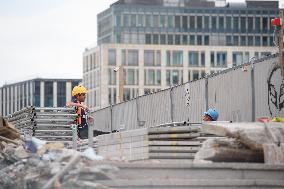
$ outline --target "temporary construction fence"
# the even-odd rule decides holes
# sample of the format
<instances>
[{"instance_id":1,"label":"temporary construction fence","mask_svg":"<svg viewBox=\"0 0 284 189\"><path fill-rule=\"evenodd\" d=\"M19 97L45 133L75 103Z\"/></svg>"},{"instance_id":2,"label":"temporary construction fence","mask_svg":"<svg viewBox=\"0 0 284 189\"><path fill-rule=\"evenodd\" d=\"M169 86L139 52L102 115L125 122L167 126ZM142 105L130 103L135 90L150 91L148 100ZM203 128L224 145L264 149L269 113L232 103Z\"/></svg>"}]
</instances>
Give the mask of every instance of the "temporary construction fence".
<instances>
[{"instance_id":1,"label":"temporary construction fence","mask_svg":"<svg viewBox=\"0 0 284 189\"><path fill-rule=\"evenodd\" d=\"M201 122L203 112L210 107L219 111L219 120L242 122L249 121L254 121L258 118L265 116L270 117L284 115L283 98L281 100L281 93L283 96L284 86L284 82L278 62L278 54L275 54L258 60L253 59L249 62L214 74L208 75L204 78L167 89L153 94L141 96L129 101L104 108L92 113L95 129L104 131L121 130L129 130L149 127L165 123L186 121L192 123Z\"/></svg>"}]
</instances>

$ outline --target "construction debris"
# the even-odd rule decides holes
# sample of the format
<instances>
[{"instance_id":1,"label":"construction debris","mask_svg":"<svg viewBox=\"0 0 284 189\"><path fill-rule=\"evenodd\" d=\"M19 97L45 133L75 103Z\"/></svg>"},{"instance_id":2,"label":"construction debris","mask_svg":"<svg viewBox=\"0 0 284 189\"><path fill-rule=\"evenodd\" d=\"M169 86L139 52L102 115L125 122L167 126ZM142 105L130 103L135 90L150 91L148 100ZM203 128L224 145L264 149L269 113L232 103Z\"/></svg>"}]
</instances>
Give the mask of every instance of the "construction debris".
<instances>
[{"instance_id":1,"label":"construction debris","mask_svg":"<svg viewBox=\"0 0 284 189\"><path fill-rule=\"evenodd\" d=\"M242 148L237 148L242 151L239 153L245 152L241 149L245 148L251 151L248 153L254 153L255 158L256 162L260 161L262 159L257 157L264 157L264 163L275 164L284 163L284 123L273 122L263 123L258 122L250 123L211 123L205 123L202 128L203 131L209 133L216 134L220 136L224 136L231 137L237 140L237 142L242 144ZM204 144L203 148L205 149L208 148L208 144ZM234 145L230 145L231 150L235 149ZM212 148L215 145L211 144ZM200 155L198 158L201 159ZM203 158L208 158L207 156Z\"/></svg>"}]
</instances>

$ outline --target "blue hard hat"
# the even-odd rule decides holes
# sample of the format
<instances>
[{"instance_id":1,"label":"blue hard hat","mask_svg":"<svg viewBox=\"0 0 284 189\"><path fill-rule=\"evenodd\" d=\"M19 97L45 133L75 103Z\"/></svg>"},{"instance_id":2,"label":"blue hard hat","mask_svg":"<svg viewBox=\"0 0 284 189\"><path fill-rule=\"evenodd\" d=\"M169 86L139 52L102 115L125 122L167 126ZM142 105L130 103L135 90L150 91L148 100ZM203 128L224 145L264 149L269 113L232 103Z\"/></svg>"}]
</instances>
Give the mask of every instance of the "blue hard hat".
<instances>
[{"instance_id":1,"label":"blue hard hat","mask_svg":"<svg viewBox=\"0 0 284 189\"><path fill-rule=\"evenodd\" d=\"M213 121L217 121L219 115L217 111L215 109L209 108L206 113L205 111L204 114L210 116L211 117Z\"/></svg>"}]
</instances>

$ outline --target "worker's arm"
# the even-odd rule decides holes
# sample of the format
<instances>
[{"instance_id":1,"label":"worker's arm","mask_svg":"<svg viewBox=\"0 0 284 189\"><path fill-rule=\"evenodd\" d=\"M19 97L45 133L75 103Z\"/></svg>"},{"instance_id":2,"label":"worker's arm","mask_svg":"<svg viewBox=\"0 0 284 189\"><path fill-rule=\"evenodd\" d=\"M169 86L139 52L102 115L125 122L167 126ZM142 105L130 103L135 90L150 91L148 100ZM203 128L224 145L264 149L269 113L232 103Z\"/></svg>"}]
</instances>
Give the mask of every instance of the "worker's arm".
<instances>
[{"instance_id":1,"label":"worker's arm","mask_svg":"<svg viewBox=\"0 0 284 189\"><path fill-rule=\"evenodd\" d=\"M88 107L85 105L79 103L71 102L67 102L66 105L68 107L73 106L77 107L81 107L87 110L88 110Z\"/></svg>"}]
</instances>

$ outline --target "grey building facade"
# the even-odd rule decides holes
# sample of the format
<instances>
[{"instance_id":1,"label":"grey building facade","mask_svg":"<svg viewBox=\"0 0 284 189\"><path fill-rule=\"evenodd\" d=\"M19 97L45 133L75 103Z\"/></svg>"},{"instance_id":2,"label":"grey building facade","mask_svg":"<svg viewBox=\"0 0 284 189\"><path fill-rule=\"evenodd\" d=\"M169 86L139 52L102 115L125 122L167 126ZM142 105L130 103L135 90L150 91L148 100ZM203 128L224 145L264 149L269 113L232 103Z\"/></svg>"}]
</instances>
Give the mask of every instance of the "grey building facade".
<instances>
[{"instance_id":1,"label":"grey building facade","mask_svg":"<svg viewBox=\"0 0 284 189\"><path fill-rule=\"evenodd\" d=\"M129 0L119 0L97 16L98 24L98 47L86 48L83 54L83 83L88 89L87 104L93 110L102 108L118 102L119 77L118 73L113 71L116 67L123 65L124 73L124 100L128 100L138 96L154 92L204 77L206 75L248 62L253 58L261 58L277 51L273 38L273 29L270 25L270 19L275 17L278 13L278 1L262 1L248 0L244 3L226 3L226 1L218 0L218 7L213 0L155 0L151 1Z\"/></svg>"},{"instance_id":2,"label":"grey building facade","mask_svg":"<svg viewBox=\"0 0 284 189\"><path fill-rule=\"evenodd\" d=\"M21 109L28 106L45 107L61 107L65 106L66 102L71 100L71 94L72 88L80 83L82 81L79 79L44 79L39 78L17 83L2 86L0 89L0 115L5 116Z\"/></svg>"}]
</instances>

